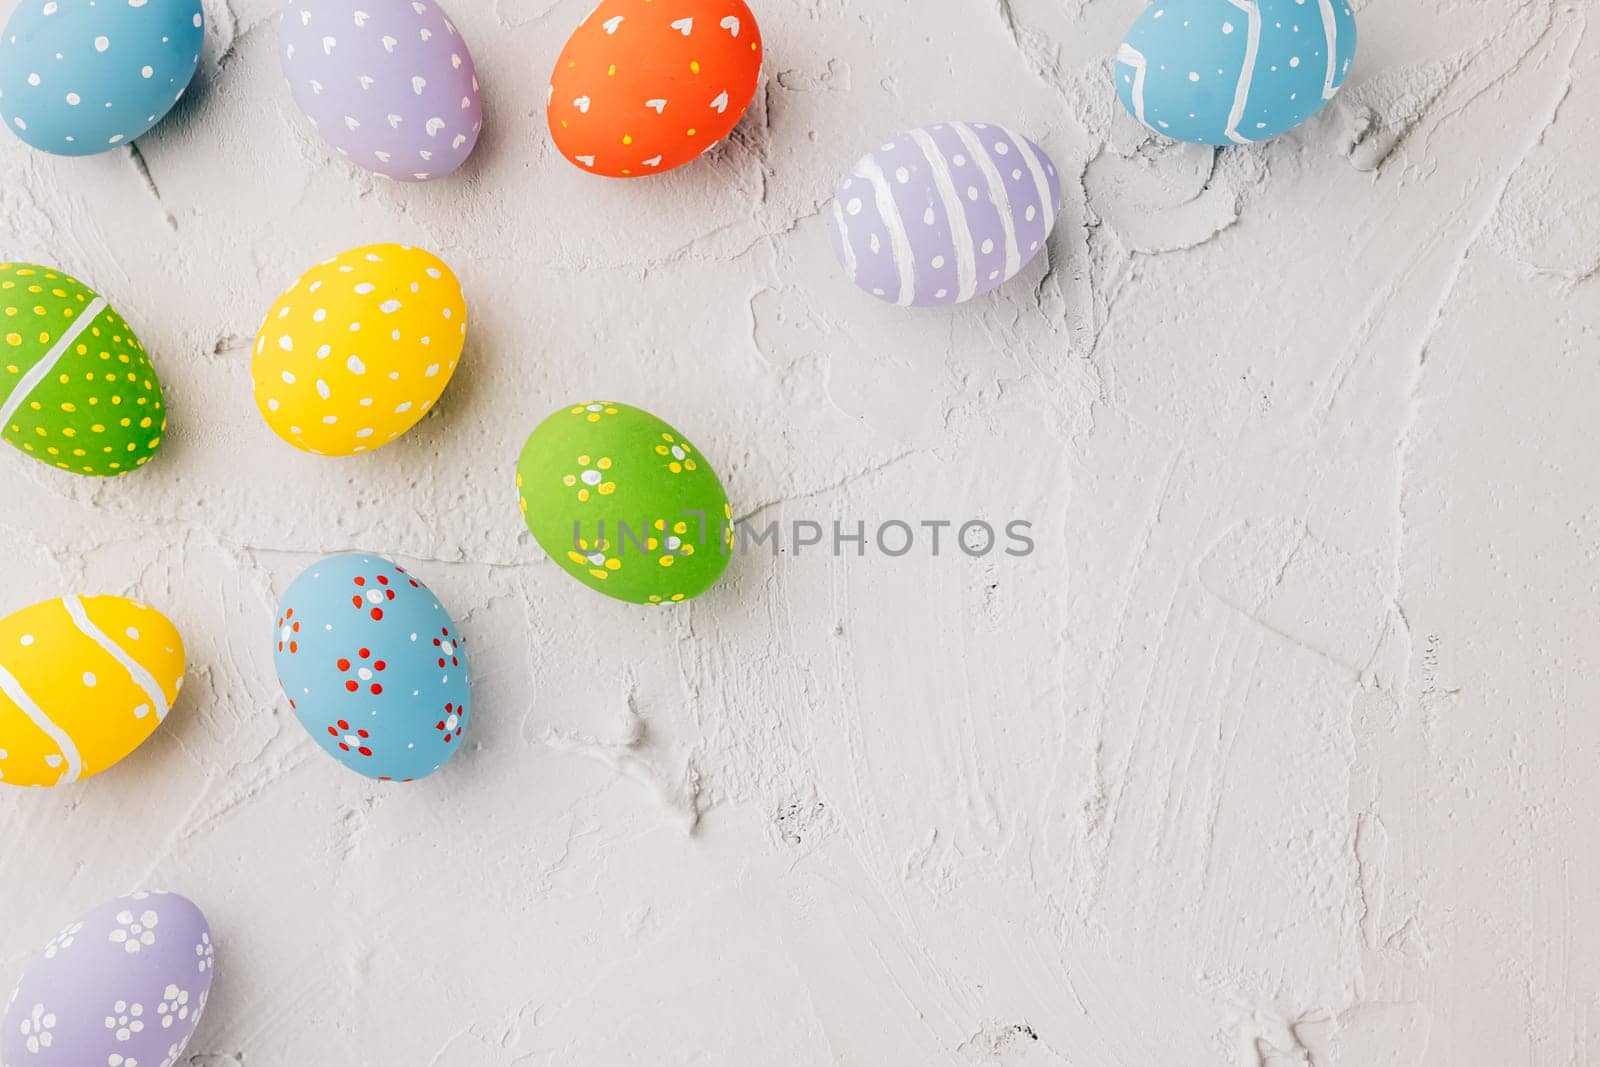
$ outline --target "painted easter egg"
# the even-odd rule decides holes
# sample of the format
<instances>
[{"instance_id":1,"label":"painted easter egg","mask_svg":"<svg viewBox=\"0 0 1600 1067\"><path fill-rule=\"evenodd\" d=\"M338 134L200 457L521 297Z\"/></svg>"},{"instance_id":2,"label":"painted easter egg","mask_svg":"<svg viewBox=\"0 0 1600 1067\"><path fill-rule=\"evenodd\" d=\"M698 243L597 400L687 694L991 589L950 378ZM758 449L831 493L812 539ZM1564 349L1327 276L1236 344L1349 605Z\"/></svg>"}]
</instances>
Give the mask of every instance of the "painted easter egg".
<instances>
[{"instance_id":1,"label":"painted easter egg","mask_svg":"<svg viewBox=\"0 0 1600 1067\"><path fill-rule=\"evenodd\" d=\"M69 275L47 266L0 263L0 436L31 457L75 474L105 477L123 475L147 464L161 444L167 419L159 381L146 352L127 322L99 295Z\"/></svg>"},{"instance_id":2,"label":"painted easter egg","mask_svg":"<svg viewBox=\"0 0 1600 1067\"><path fill-rule=\"evenodd\" d=\"M555 145L570 162L592 173L613 177L636 177L664 172L696 159L732 131L748 108L757 87L762 59L762 40L755 17L743 0L674 0L673 4L644 0L601 0L565 44L551 79L546 113Z\"/></svg>"},{"instance_id":3,"label":"painted easter egg","mask_svg":"<svg viewBox=\"0 0 1600 1067\"><path fill-rule=\"evenodd\" d=\"M1251 143L1276 136L1309 118L1333 97L1346 79L1357 46L1356 24L1348 0L1155 0L1133 24L1117 53L1114 75L1118 92L1127 109L1149 129L1176 140L1216 146Z\"/></svg>"},{"instance_id":4,"label":"painted easter egg","mask_svg":"<svg viewBox=\"0 0 1600 1067\"><path fill-rule=\"evenodd\" d=\"M51 786L74 782L106 770L138 748L165 719L182 686L185 664L184 645L174 625L152 607L117 596L69 596L35 604L0 619L0 783L18 786Z\"/></svg>"},{"instance_id":5,"label":"painted easter egg","mask_svg":"<svg viewBox=\"0 0 1600 1067\"><path fill-rule=\"evenodd\" d=\"M541 423L528 438L517 467L520 508L531 533L551 559L581 583L617 599L640 604L666 604L694 598L713 586L726 568L733 540L732 511L722 485L702 453L675 428L646 411L619 403L589 402L564 407Z\"/></svg>"},{"instance_id":6,"label":"painted easter egg","mask_svg":"<svg viewBox=\"0 0 1600 1067\"><path fill-rule=\"evenodd\" d=\"M831 215L834 251L853 283L886 302L907 306L935 306L957 304L992 290L1012 278L1040 252L1053 227L1061 202L1060 177L1048 155L1030 140L995 124L944 123L903 133L861 159L837 191Z\"/></svg>"},{"instance_id":7,"label":"painted easter egg","mask_svg":"<svg viewBox=\"0 0 1600 1067\"><path fill-rule=\"evenodd\" d=\"M458 29L433 0L289 0L281 13L278 32L279 58L295 102L321 136L333 148L359 166L399 181L422 181L447 175L461 166L473 150L482 127L483 108L472 56Z\"/></svg>"},{"instance_id":8,"label":"painted easter egg","mask_svg":"<svg viewBox=\"0 0 1600 1067\"><path fill-rule=\"evenodd\" d=\"M0 1063L22 1067L170 1067L177 1064L202 1016L213 980L214 949L208 923L196 904L176 893L152 891L132 893L101 904L61 928L24 973L9 1002L0 1029Z\"/></svg>"},{"instance_id":9,"label":"painted easter egg","mask_svg":"<svg viewBox=\"0 0 1600 1067\"><path fill-rule=\"evenodd\" d=\"M132 141L154 126L180 100L196 71L203 38L204 19L200 0L169 0L96 3L92 0L21 0L0 38L0 115L8 128L32 147L61 156L89 156Z\"/></svg>"},{"instance_id":10,"label":"painted easter egg","mask_svg":"<svg viewBox=\"0 0 1600 1067\"><path fill-rule=\"evenodd\" d=\"M291 584L281 603L275 636L275 661L280 682L300 722L322 749L354 771L373 779L409 781L433 774L461 746L470 702L469 666L459 630L434 593L399 565L376 554L346 554L326 558L307 569Z\"/></svg>"},{"instance_id":11,"label":"painted easter egg","mask_svg":"<svg viewBox=\"0 0 1600 1067\"><path fill-rule=\"evenodd\" d=\"M448 266L429 252L401 245L385 244L352 249L309 270L273 303L256 338L252 368L256 405L272 430L295 447L318 455L351 455L381 447L409 430L436 404L455 370L464 344L468 318L460 284Z\"/></svg>"}]
</instances>

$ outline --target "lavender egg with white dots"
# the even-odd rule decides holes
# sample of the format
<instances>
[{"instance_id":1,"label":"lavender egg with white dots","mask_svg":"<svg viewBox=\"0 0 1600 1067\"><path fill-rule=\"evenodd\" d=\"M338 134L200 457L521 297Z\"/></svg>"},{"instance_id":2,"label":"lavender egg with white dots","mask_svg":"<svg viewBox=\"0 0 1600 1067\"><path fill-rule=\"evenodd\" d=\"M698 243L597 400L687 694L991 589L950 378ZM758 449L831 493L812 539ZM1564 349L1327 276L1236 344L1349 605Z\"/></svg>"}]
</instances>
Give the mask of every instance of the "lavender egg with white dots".
<instances>
[{"instance_id":1,"label":"lavender egg with white dots","mask_svg":"<svg viewBox=\"0 0 1600 1067\"><path fill-rule=\"evenodd\" d=\"M196 71L204 35L204 17L200 0L21 0L0 37L0 121L24 142L39 150L62 156L87 156L133 142L160 121L183 96Z\"/></svg>"},{"instance_id":2,"label":"lavender egg with white dots","mask_svg":"<svg viewBox=\"0 0 1600 1067\"><path fill-rule=\"evenodd\" d=\"M424 181L453 173L466 161L477 141L483 122L482 101L472 56L458 28L433 0L288 0L279 19L278 44L279 60L295 101L325 142L356 165L400 181Z\"/></svg>"},{"instance_id":3,"label":"lavender egg with white dots","mask_svg":"<svg viewBox=\"0 0 1600 1067\"><path fill-rule=\"evenodd\" d=\"M838 188L830 215L834 250L850 279L863 290L891 304L926 307L957 304L993 290L1017 275L1044 247L1061 206L1060 177L1051 159L1037 144L1003 127L987 123L942 123L905 132L861 159Z\"/></svg>"}]
</instances>

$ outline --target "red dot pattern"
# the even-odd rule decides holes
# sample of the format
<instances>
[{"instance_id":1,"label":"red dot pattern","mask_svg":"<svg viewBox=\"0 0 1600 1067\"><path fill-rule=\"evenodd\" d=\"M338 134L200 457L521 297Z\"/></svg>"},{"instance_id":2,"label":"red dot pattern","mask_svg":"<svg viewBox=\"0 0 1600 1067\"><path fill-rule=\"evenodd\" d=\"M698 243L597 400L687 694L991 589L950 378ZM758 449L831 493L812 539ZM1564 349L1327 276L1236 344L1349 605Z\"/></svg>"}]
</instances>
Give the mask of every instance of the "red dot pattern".
<instances>
[{"instance_id":1,"label":"red dot pattern","mask_svg":"<svg viewBox=\"0 0 1600 1067\"><path fill-rule=\"evenodd\" d=\"M458 706L453 703L447 703L444 707L444 716L436 724L435 729L442 733L442 739L444 743L448 744L462 735L466 721L466 709L465 705Z\"/></svg>"},{"instance_id":2,"label":"red dot pattern","mask_svg":"<svg viewBox=\"0 0 1600 1067\"><path fill-rule=\"evenodd\" d=\"M278 619L277 624L280 638L277 644L277 648L280 653L286 650L291 654L299 653L298 641L292 637L300 632L301 626L300 621L293 621L294 609L290 608ZM287 630L291 636L286 640L283 633Z\"/></svg>"},{"instance_id":3,"label":"red dot pattern","mask_svg":"<svg viewBox=\"0 0 1600 1067\"><path fill-rule=\"evenodd\" d=\"M358 729L353 731L348 720L340 719L333 725L327 727L328 733L335 738L338 747L345 752L355 751L364 757L370 758L373 754L373 750L366 742L371 739L371 735L367 729Z\"/></svg>"}]
</instances>

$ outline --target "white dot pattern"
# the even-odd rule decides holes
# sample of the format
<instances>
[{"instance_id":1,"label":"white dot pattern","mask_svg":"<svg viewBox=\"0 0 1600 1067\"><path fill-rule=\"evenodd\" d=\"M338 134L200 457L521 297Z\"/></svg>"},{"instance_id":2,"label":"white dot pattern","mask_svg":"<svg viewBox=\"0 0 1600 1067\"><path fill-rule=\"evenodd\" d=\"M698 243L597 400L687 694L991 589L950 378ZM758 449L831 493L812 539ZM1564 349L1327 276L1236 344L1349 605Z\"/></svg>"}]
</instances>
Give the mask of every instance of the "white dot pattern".
<instances>
[{"instance_id":1,"label":"white dot pattern","mask_svg":"<svg viewBox=\"0 0 1600 1067\"><path fill-rule=\"evenodd\" d=\"M165 0L157 4L112 0L66 3L23 0L0 37L0 119L30 146L56 154L74 156L95 154L135 140L158 122L182 96L197 69L204 23L200 0Z\"/></svg>"},{"instance_id":2,"label":"white dot pattern","mask_svg":"<svg viewBox=\"0 0 1600 1067\"><path fill-rule=\"evenodd\" d=\"M269 309L256 342L252 371L257 404L269 426L289 443L314 454L345 455L368 451L398 438L435 406L457 366L466 333L467 316L460 285L444 263L424 250L397 245L374 245L351 250L308 271ZM384 329L362 329L363 325L381 324Z\"/></svg>"},{"instance_id":3,"label":"white dot pattern","mask_svg":"<svg viewBox=\"0 0 1600 1067\"><path fill-rule=\"evenodd\" d=\"M279 20L278 57L296 103L327 143L352 162L396 180L421 181L455 172L471 153L482 127L482 103L470 50L454 24L432 0L367 0L354 11L349 0L289 0Z\"/></svg>"}]
</instances>

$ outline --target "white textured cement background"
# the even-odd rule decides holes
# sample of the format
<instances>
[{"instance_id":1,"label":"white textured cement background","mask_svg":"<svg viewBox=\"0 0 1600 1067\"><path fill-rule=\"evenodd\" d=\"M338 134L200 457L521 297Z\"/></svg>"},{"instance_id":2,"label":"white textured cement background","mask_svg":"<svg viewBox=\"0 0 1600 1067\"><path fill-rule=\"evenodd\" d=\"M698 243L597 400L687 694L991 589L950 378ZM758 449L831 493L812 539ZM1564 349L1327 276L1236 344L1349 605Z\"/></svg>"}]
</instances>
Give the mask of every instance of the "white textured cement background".
<instances>
[{"instance_id":1,"label":"white textured cement background","mask_svg":"<svg viewBox=\"0 0 1600 1067\"><path fill-rule=\"evenodd\" d=\"M166 384L173 428L159 461L133 478L101 485L0 456L3 609L69 591L135 593L168 611L190 643L191 686L153 742L108 774L62 792L0 792L0 974L8 982L66 918L117 892L153 883L188 892L209 912L219 944L218 985L188 1060L194 1067L752 1065L1501 1067L1600 1063L1600 649L1600 471L1593 442L1600 399L1600 7L1588 0L1367 0L1353 78L1325 113L1277 143L1219 152L1152 140L1116 104L1107 65L1137 0L758 0L769 60L752 115L710 160L658 180L611 184L577 173L546 141L545 74L588 0L454 0L491 108L485 138L463 177L418 188L385 184L332 158L295 114L273 57L273 0L207 0L211 29L196 90L133 154L56 161L0 137L0 256L51 261L90 279L140 329ZM1031 518L1040 548L1030 559L744 557L716 591L681 611L637 610L590 595L542 559L517 518L513 463L527 430L556 405L598 396L642 403L683 428L713 459L742 513L780 519ZM276 691L269 645L277 594L314 556L359 546L413 564L458 615L477 671L472 745L433 780L403 788L368 784L316 752ZM316 259L376 239L425 244L457 268L475 316L465 359L439 410L393 447L347 462L305 457L270 436L250 401L249 341L276 292ZM835 177L888 132L951 117L1002 120L1038 137L1073 181L1049 254L996 296L952 312L908 313L856 293L831 261L823 214Z\"/></svg>"}]
</instances>

